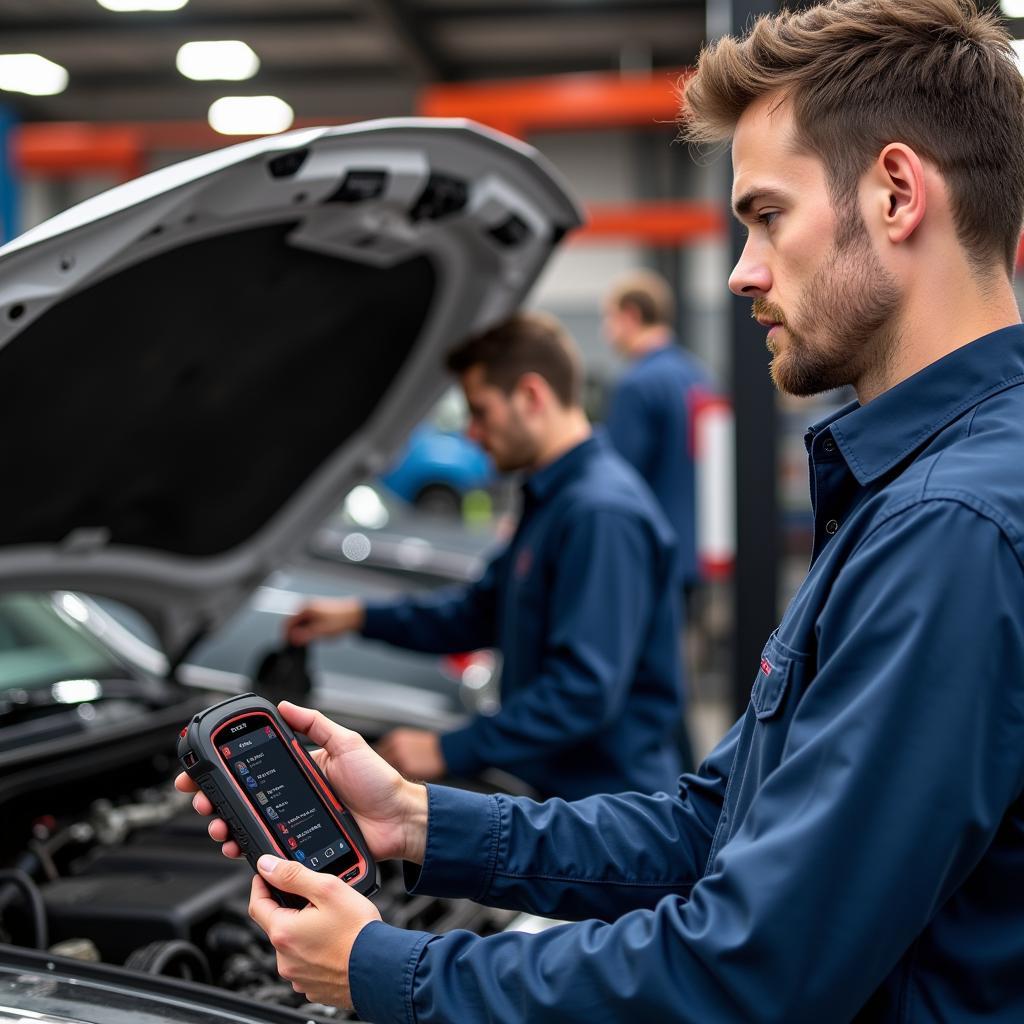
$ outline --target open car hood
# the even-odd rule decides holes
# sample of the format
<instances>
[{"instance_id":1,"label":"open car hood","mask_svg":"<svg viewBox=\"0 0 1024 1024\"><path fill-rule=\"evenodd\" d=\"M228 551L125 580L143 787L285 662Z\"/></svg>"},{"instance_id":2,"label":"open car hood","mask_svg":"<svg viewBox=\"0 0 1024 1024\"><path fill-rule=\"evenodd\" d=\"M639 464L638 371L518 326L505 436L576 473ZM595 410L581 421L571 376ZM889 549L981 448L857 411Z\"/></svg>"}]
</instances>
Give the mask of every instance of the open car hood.
<instances>
[{"instance_id":1,"label":"open car hood","mask_svg":"<svg viewBox=\"0 0 1024 1024\"><path fill-rule=\"evenodd\" d=\"M379 471L444 388L443 353L452 345L508 315L518 307L564 233L581 222L579 210L545 161L531 147L463 120L390 119L337 128L303 130L232 146L147 175L72 208L0 248L0 481L0 589L73 588L125 601L150 619L172 664L238 606L271 569L292 556L356 481Z\"/></svg>"}]
</instances>

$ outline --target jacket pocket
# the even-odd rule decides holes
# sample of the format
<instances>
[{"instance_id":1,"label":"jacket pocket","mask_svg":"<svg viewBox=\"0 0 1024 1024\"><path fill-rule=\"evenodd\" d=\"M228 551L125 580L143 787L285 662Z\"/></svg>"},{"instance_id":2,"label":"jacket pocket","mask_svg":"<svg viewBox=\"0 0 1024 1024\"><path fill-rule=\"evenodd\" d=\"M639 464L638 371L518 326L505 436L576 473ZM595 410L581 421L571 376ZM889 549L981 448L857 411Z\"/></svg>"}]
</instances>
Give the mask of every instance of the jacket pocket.
<instances>
[{"instance_id":1,"label":"jacket pocket","mask_svg":"<svg viewBox=\"0 0 1024 1024\"><path fill-rule=\"evenodd\" d=\"M777 638L777 630L771 634L762 653L759 669L751 693L751 703L758 720L771 719L779 713L789 689L794 663L804 657L789 648Z\"/></svg>"}]
</instances>

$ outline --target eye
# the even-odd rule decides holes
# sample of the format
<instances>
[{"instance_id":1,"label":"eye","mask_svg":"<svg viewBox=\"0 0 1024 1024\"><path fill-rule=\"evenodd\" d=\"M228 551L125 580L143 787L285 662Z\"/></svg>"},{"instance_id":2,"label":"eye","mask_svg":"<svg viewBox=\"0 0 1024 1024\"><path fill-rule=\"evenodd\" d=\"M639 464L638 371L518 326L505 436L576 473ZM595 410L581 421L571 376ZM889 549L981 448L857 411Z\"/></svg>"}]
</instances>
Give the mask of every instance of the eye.
<instances>
[{"instance_id":1,"label":"eye","mask_svg":"<svg viewBox=\"0 0 1024 1024\"><path fill-rule=\"evenodd\" d=\"M773 224L775 220L779 215L780 211L766 211L758 214L756 219L760 223L770 228Z\"/></svg>"}]
</instances>

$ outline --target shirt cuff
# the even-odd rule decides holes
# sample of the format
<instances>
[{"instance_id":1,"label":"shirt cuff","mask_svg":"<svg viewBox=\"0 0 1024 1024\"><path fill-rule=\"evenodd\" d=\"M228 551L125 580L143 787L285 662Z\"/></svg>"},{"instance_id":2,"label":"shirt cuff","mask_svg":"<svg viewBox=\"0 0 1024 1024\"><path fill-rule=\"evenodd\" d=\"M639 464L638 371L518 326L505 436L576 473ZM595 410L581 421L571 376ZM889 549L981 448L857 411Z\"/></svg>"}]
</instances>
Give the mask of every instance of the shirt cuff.
<instances>
[{"instance_id":1,"label":"shirt cuff","mask_svg":"<svg viewBox=\"0 0 1024 1024\"><path fill-rule=\"evenodd\" d=\"M467 898L480 901L490 888L498 856L501 831L501 817L499 799L495 796L469 792L449 787L428 785L428 828L424 863L417 873L414 865L405 865L405 881L409 892L448 898Z\"/></svg>"},{"instance_id":2,"label":"shirt cuff","mask_svg":"<svg viewBox=\"0 0 1024 1024\"><path fill-rule=\"evenodd\" d=\"M472 777L482 770L487 765L475 752L475 726L471 724L462 728L440 735L440 746L448 774L453 776Z\"/></svg>"},{"instance_id":3,"label":"shirt cuff","mask_svg":"<svg viewBox=\"0 0 1024 1024\"><path fill-rule=\"evenodd\" d=\"M396 928L379 921L373 921L363 927L356 937L349 959L349 986L354 1007L360 1019L378 1024L406 1024L414 1019L412 1007L412 989L415 972L425 944L433 937L430 933Z\"/></svg>"},{"instance_id":4,"label":"shirt cuff","mask_svg":"<svg viewBox=\"0 0 1024 1024\"><path fill-rule=\"evenodd\" d=\"M364 606L364 621L359 631L363 636L370 639L389 640L393 631L393 625L395 620L393 604L387 603L374 604L370 602Z\"/></svg>"}]
</instances>

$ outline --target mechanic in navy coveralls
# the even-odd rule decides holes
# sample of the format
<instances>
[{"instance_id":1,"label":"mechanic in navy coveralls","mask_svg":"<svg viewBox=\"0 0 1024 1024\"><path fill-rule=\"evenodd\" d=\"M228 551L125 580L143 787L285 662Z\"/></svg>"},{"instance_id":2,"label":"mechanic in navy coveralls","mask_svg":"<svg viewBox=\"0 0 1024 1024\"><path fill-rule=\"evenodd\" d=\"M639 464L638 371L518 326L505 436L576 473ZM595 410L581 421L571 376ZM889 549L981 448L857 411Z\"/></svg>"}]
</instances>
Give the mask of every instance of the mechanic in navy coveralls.
<instances>
[{"instance_id":1,"label":"mechanic in navy coveralls","mask_svg":"<svg viewBox=\"0 0 1024 1024\"><path fill-rule=\"evenodd\" d=\"M408 728L394 730L380 741L379 751L407 776L427 781L448 774L470 776L491 765L527 780L540 794L573 799L597 793L633 790L650 793L674 787L682 766L677 733L682 714L677 646L679 603L673 589L676 552L673 533L645 484L599 433L595 436L581 406L582 362L572 339L555 319L539 313L522 313L451 352L447 364L463 385L470 413L469 436L481 444L501 471L526 470L521 518L513 539L472 586L366 606L358 599L319 599L299 611L286 625L288 640L299 644L357 629L366 637L425 652L445 654L496 646L502 653L501 710L444 735Z\"/></svg>"},{"instance_id":2,"label":"mechanic in navy coveralls","mask_svg":"<svg viewBox=\"0 0 1024 1024\"><path fill-rule=\"evenodd\" d=\"M696 480L693 441L694 412L701 395L714 395L715 389L709 372L696 357L682 348L674 336L675 302L668 282L651 270L636 270L614 282L605 300L603 326L610 347L631 364L617 381L611 395L604 426L613 445L647 482L676 534L679 551L677 562L682 629L691 612L693 596L700 581L696 536ZM694 767L690 737L685 721L681 718L677 727L684 771ZM686 689L685 671L681 671L684 693Z\"/></svg>"},{"instance_id":3,"label":"mechanic in navy coveralls","mask_svg":"<svg viewBox=\"0 0 1024 1024\"><path fill-rule=\"evenodd\" d=\"M651 270L635 270L614 282L604 303L603 329L611 348L630 363L616 382L611 394L605 426L612 443L648 483L676 533L680 554L677 564L681 589L691 592L700 580L696 542L695 467L691 441L695 400L702 394L713 394L717 390L707 369L693 354L683 349L674 336L675 303L668 282Z\"/></svg>"},{"instance_id":4,"label":"mechanic in navy coveralls","mask_svg":"<svg viewBox=\"0 0 1024 1024\"><path fill-rule=\"evenodd\" d=\"M389 927L363 897L294 863L263 859L249 908L277 948L281 975L313 999L354 1007L369 1022L633 1022L1024 1022L1024 335L1011 284L1024 206L1024 83L1004 29L969 0L834 0L830 4L760 20L744 42L727 37L705 52L686 88L685 132L697 139L732 138L734 210L750 233L729 284L767 329L774 380L786 392L808 394L850 384L859 398L806 433L815 527L812 567L754 667L750 707L704 764L675 794L600 796L568 804L475 794L406 782L355 735L306 710L285 706L286 719L324 746L322 763L379 857L404 858L408 887L577 921L537 934L435 935ZM276 907L262 879L313 901L299 913Z\"/></svg>"}]
</instances>

